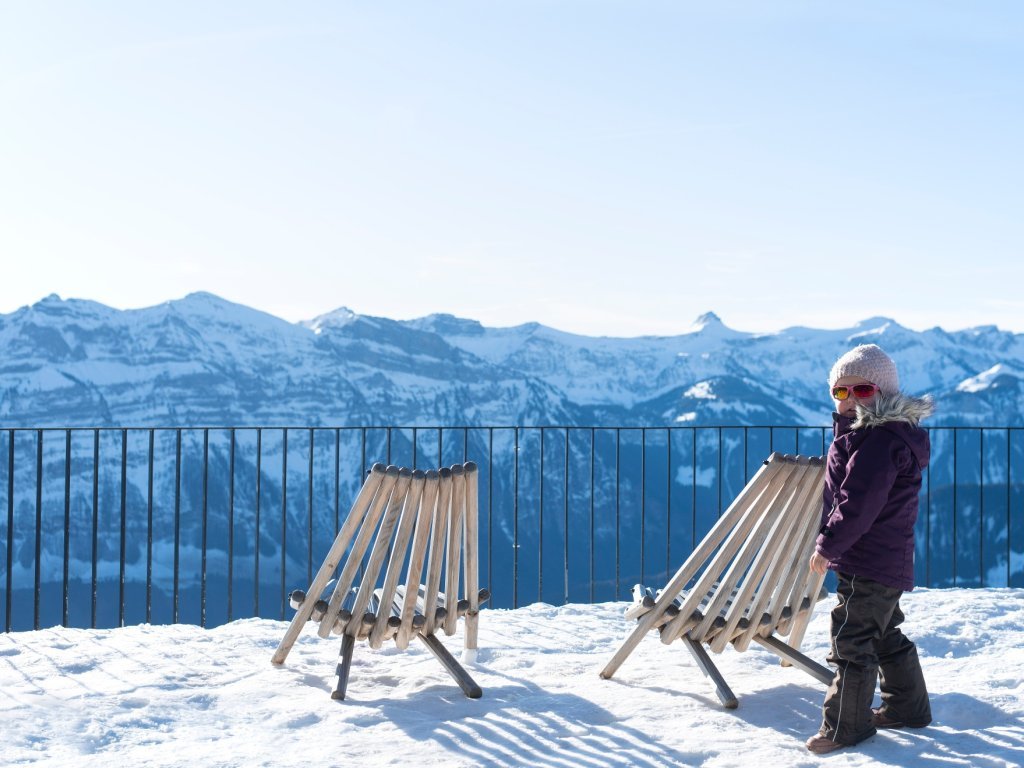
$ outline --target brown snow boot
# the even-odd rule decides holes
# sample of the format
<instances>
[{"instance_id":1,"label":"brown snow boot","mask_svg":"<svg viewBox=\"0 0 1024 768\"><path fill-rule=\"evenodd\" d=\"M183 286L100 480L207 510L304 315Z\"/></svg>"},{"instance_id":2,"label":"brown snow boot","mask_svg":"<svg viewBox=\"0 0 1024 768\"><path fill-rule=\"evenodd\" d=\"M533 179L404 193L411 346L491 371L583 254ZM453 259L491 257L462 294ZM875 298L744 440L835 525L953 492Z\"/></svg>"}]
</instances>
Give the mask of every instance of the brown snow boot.
<instances>
[{"instance_id":1,"label":"brown snow boot","mask_svg":"<svg viewBox=\"0 0 1024 768\"><path fill-rule=\"evenodd\" d=\"M882 707L872 709L872 723L875 728L898 729L906 727L911 728L923 728L930 724L930 720L926 722L913 723L890 717Z\"/></svg>"}]
</instances>

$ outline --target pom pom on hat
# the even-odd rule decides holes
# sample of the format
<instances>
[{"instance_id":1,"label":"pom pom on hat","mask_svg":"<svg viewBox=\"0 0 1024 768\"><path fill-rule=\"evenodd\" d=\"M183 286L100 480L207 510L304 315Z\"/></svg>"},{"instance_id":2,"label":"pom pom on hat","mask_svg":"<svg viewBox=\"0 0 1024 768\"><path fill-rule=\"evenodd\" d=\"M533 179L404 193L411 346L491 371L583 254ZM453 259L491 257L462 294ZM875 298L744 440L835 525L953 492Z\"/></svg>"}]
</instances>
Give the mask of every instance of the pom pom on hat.
<instances>
[{"instance_id":1,"label":"pom pom on hat","mask_svg":"<svg viewBox=\"0 0 1024 768\"><path fill-rule=\"evenodd\" d=\"M881 348L872 343L855 347L839 358L831 369L829 377L829 388L831 389L839 379L848 376L860 377L878 386L882 394L893 394L899 391L899 382L895 363Z\"/></svg>"}]
</instances>

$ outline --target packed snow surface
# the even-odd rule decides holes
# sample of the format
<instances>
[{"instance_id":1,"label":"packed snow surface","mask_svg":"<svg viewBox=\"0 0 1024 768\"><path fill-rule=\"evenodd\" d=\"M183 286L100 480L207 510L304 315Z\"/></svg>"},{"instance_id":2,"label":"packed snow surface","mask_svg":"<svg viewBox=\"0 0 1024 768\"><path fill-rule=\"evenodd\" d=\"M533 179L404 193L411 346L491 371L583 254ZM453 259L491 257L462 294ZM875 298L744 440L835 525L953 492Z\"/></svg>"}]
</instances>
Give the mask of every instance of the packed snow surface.
<instances>
[{"instance_id":1,"label":"packed snow surface","mask_svg":"<svg viewBox=\"0 0 1024 768\"><path fill-rule=\"evenodd\" d=\"M283 667L269 661L288 624L248 618L209 630L189 625L129 627L111 630L49 629L0 635L0 763L6 765L103 766L527 766L549 767L662 766L1021 766L1024 760L1024 589L916 590L903 598L906 632L917 642L931 695L934 723L926 729L881 732L858 746L821 758L807 753L802 742L818 728L824 687L757 646L742 654L729 649L714 659L741 702L737 710L724 710L682 644L662 645L655 634L645 638L611 681L597 675L630 629L621 603L554 606L538 604L513 610L486 610L481 614L479 658L469 669L484 691L483 699L468 700L421 643L402 653L392 643L377 651L360 642L356 647L347 701L331 700L338 641L321 639L307 626ZM830 599L818 604L802 647L810 657L823 661L828 645ZM456 656L461 649L461 630L444 642Z\"/></svg>"}]
</instances>

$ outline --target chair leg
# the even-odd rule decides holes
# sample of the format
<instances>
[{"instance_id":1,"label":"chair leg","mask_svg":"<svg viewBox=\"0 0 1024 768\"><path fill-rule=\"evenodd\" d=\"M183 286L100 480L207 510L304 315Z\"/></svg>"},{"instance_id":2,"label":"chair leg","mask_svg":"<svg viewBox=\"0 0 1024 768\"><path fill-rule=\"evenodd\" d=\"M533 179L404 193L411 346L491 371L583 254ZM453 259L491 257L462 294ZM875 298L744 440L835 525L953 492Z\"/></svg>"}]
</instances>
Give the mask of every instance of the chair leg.
<instances>
[{"instance_id":1,"label":"chair leg","mask_svg":"<svg viewBox=\"0 0 1024 768\"><path fill-rule=\"evenodd\" d=\"M684 633L681 638L686 646L693 656L703 674L711 679L715 686L717 695L725 708L732 709L738 707L738 701L721 674L710 658L700 642L695 641Z\"/></svg>"},{"instance_id":2,"label":"chair leg","mask_svg":"<svg viewBox=\"0 0 1024 768\"><path fill-rule=\"evenodd\" d=\"M826 667L814 661L808 657L772 635L765 637L755 635L752 639L766 648L826 685L831 685L834 677L833 672Z\"/></svg>"},{"instance_id":3,"label":"chair leg","mask_svg":"<svg viewBox=\"0 0 1024 768\"><path fill-rule=\"evenodd\" d=\"M332 699L339 700L344 700L346 694L355 640L353 636L344 633L342 640L340 659L337 669L337 674L338 678L336 687L332 694Z\"/></svg>"},{"instance_id":4,"label":"chair leg","mask_svg":"<svg viewBox=\"0 0 1024 768\"><path fill-rule=\"evenodd\" d=\"M477 685L466 671L455 659L434 635L418 635L458 684L468 698L479 698L483 695L481 688Z\"/></svg>"}]
</instances>

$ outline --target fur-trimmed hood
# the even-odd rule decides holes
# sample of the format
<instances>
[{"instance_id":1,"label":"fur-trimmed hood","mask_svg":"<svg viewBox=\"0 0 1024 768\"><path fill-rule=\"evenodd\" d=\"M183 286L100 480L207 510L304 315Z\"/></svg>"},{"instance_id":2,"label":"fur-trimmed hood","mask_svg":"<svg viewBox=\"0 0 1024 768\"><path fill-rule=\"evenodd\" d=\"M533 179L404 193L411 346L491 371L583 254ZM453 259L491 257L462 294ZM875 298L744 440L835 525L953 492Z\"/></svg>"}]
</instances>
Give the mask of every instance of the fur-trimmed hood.
<instances>
[{"instance_id":1,"label":"fur-trimmed hood","mask_svg":"<svg viewBox=\"0 0 1024 768\"><path fill-rule=\"evenodd\" d=\"M921 467L926 466L930 458L930 443L926 431L919 426L920 421L933 413L934 409L933 402L930 396L916 397L909 396L902 393L884 394L879 393L868 405L857 403L855 417L848 417L833 413L835 438L865 429L880 428L900 437L910 448Z\"/></svg>"},{"instance_id":2,"label":"fur-trimmed hood","mask_svg":"<svg viewBox=\"0 0 1024 768\"><path fill-rule=\"evenodd\" d=\"M852 428L875 427L894 422L905 422L917 428L921 420L931 415L934 411L934 405L931 396L914 397L898 392L891 394L879 393L873 401L867 405L857 404L856 409L857 416L853 421Z\"/></svg>"}]
</instances>

